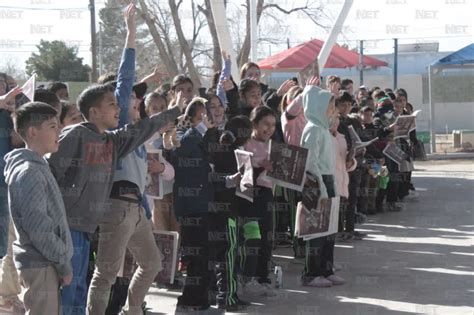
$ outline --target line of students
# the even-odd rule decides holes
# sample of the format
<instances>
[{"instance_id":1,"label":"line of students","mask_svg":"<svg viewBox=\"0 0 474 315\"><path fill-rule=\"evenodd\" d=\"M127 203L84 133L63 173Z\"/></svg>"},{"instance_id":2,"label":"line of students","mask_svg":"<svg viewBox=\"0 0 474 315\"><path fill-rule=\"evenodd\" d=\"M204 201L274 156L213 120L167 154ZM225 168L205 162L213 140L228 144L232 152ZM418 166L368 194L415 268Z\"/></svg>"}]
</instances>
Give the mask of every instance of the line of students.
<instances>
[{"instance_id":1,"label":"line of students","mask_svg":"<svg viewBox=\"0 0 474 315\"><path fill-rule=\"evenodd\" d=\"M194 96L193 82L183 74L174 79L169 91L156 91L145 96L146 84L157 76L155 72L134 86L135 64L135 8L131 4L126 10L127 39L118 74L102 78L102 84L87 88L78 96L77 108L43 99L60 110L38 101L25 105L15 111L15 129L27 147L5 154L5 174L8 185L8 204L17 238L13 245L13 256L26 292L24 300L26 311L32 314L105 314L109 303L110 290L122 265L126 249L130 250L138 266L128 286L127 300L122 309L123 314L141 314L144 298L156 275L161 269L161 255L154 241L153 230L167 229L180 231L182 263L186 266L186 276L182 294L178 299L178 311L206 310L213 303L207 292L214 287L217 305L229 311L241 310L250 304L239 297L250 299L256 295L275 296L269 275L275 233L273 184L265 178L265 173L273 168L268 156L269 139L309 148L309 171L318 179L322 206L340 203L342 240L362 238L363 234L354 231L357 213L368 213L382 209L385 194L389 210L399 210L397 202L410 193L409 170L401 170L388 159L386 169L381 151L390 139L394 117L407 108L405 91L398 90L393 103L379 91L372 91L378 107L360 106L369 103L362 89L358 91L355 104L350 92L340 91L340 78L330 76L327 81L328 90L320 89L319 78L311 77L303 90L294 80L287 80L275 91L260 82L260 71L257 64L247 63L242 67L240 85L234 84L230 75L230 57L223 52L224 66L205 98ZM295 249L306 246L302 284L323 287L344 284L344 279L334 274L334 246L336 235L306 241L294 240ZM237 148L251 152L255 186L253 203L237 197L234 191L241 178L234 155ZM166 178L164 199L150 202L144 193L147 172L159 173ZM380 140L364 152L355 152L354 159L347 158L352 143L348 127L352 125L363 141L379 135ZM162 137L162 146L167 162L148 161L144 143L156 133ZM98 243L95 252L95 269L89 287L87 280L92 235L98 231ZM293 210L301 195L288 190L285 195ZM399 144L408 151L409 142ZM86 122L78 123L81 114ZM6 246L2 246L2 257L6 252Z\"/></svg>"}]
</instances>

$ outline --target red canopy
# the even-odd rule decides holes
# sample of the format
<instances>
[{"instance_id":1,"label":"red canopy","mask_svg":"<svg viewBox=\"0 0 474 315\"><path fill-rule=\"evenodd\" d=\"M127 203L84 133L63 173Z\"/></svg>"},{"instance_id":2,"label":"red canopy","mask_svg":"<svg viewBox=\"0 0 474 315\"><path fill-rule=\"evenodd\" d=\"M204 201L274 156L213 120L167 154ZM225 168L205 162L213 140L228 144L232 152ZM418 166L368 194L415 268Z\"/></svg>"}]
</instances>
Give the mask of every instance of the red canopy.
<instances>
[{"instance_id":1,"label":"red canopy","mask_svg":"<svg viewBox=\"0 0 474 315\"><path fill-rule=\"evenodd\" d=\"M322 40L314 39L271 56L258 62L259 67L263 70L271 70L275 69L290 70L302 70L312 63L319 53L324 43ZM359 63L359 53L341 47L336 44L333 47L324 68L345 68L357 66ZM373 67L386 66L389 65L385 62L372 57L364 56L363 61L365 67Z\"/></svg>"}]
</instances>

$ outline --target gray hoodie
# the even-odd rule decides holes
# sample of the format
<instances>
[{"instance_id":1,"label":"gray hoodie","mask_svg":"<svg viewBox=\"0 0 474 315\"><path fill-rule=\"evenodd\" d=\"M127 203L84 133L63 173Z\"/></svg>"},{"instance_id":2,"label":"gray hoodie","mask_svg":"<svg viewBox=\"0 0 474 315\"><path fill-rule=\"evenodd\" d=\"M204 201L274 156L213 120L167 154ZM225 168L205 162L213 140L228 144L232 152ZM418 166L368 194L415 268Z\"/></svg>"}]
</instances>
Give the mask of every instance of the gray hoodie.
<instances>
[{"instance_id":1,"label":"gray hoodie","mask_svg":"<svg viewBox=\"0 0 474 315\"><path fill-rule=\"evenodd\" d=\"M108 218L103 215L110 210L110 196L115 172L118 165L118 160L124 157L145 142L157 131L169 122L173 122L181 112L178 107L174 108L141 120L134 124L129 124L122 128L101 134L93 123L87 122L66 127L61 132L58 151L50 156L48 162L61 190L66 209L68 222L71 229L88 233L93 233L101 222L106 222Z\"/></svg>"},{"instance_id":2,"label":"gray hoodie","mask_svg":"<svg viewBox=\"0 0 474 315\"><path fill-rule=\"evenodd\" d=\"M13 244L14 261L17 268L22 269L46 267L52 265L57 271L60 278L72 273L71 260L73 252L73 247L70 233L66 218L65 208L59 188L45 159L35 152L28 149L15 149L4 156L6 164L4 173L8 187L9 208L17 234L17 239Z\"/></svg>"}]
</instances>

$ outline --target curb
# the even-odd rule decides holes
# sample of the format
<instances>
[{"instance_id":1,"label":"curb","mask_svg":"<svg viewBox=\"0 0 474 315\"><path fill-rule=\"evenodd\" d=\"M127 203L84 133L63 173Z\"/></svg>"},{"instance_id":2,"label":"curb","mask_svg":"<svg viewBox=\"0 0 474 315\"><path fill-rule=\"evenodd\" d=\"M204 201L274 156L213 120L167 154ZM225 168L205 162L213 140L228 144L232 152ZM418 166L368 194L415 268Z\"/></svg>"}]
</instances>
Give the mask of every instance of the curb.
<instances>
[{"instance_id":1,"label":"curb","mask_svg":"<svg viewBox=\"0 0 474 315\"><path fill-rule=\"evenodd\" d=\"M474 153L470 152L463 152L461 153L451 153L443 154L441 153L427 154L427 160L447 160L466 159L474 159Z\"/></svg>"}]
</instances>

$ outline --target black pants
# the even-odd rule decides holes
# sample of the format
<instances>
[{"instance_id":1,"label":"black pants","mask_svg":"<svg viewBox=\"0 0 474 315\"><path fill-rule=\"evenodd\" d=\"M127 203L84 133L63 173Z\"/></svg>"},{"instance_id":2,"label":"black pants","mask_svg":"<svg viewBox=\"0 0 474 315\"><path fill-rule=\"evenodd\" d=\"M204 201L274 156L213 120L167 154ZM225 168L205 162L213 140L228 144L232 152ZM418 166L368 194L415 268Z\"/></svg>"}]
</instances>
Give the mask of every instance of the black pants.
<instances>
[{"instance_id":1,"label":"black pants","mask_svg":"<svg viewBox=\"0 0 474 315\"><path fill-rule=\"evenodd\" d=\"M217 282L217 294L216 298L218 305L227 306L237 304L237 289L236 268L235 264L237 257L237 248L238 244L237 237L237 219L231 216L227 213L209 213L209 243L210 265L215 273L215 278Z\"/></svg>"},{"instance_id":2,"label":"black pants","mask_svg":"<svg viewBox=\"0 0 474 315\"><path fill-rule=\"evenodd\" d=\"M402 172L404 173L400 173L400 181L399 185L398 196L399 200L404 200L402 199L408 195L409 195L409 191L411 186L411 172Z\"/></svg>"},{"instance_id":3,"label":"black pants","mask_svg":"<svg viewBox=\"0 0 474 315\"><path fill-rule=\"evenodd\" d=\"M347 198L343 197L340 197L339 217L338 226L338 232L343 232L344 230L345 222L346 210L345 210L347 206Z\"/></svg>"},{"instance_id":4,"label":"black pants","mask_svg":"<svg viewBox=\"0 0 474 315\"><path fill-rule=\"evenodd\" d=\"M210 275L212 271L209 267L209 238L208 234L209 228L209 216L207 212L183 216L178 218L181 225L181 240L182 258L187 267L186 271L187 273L183 290L182 295L178 297L178 305L187 306L198 306L209 307L208 295L208 291L210 283Z\"/></svg>"},{"instance_id":5,"label":"black pants","mask_svg":"<svg viewBox=\"0 0 474 315\"><path fill-rule=\"evenodd\" d=\"M398 196L400 181L401 183L402 178L401 174L398 169L398 165L390 159L386 159L387 161L387 168L390 174L390 180L388 184L387 191L387 202L391 202L390 203L399 201L398 200Z\"/></svg>"},{"instance_id":6,"label":"black pants","mask_svg":"<svg viewBox=\"0 0 474 315\"><path fill-rule=\"evenodd\" d=\"M304 273L303 277L305 281L310 281L314 278L320 276L327 277L333 274L334 253L335 239L335 235L330 235L330 236L312 239L306 242L306 257Z\"/></svg>"},{"instance_id":7,"label":"black pants","mask_svg":"<svg viewBox=\"0 0 474 315\"><path fill-rule=\"evenodd\" d=\"M242 275L248 277L257 277L259 282L263 282L270 283L269 275L269 271L273 242L273 216L274 208L272 190L268 188L257 186L255 190L253 204L248 203L249 208L244 209L245 205L242 205L240 214L241 226L253 221L257 221L260 232L260 239L245 239L245 233L241 233L242 237L240 241L244 245L240 248Z\"/></svg>"},{"instance_id":8,"label":"black pants","mask_svg":"<svg viewBox=\"0 0 474 315\"><path fill-rule=\"evenodd\" d=\"M327 277L333 274L334 250L336 233L335 234L324 237L312 239L306 242L306 257L303 277L303 281L306 282L310 281L314 278L320 276ZM334 181L334 177L331 175L323 175L322 177L328 193L329 198L335 198ZM355 201L357 203L357 197ZM357 187L360 183L359 181Z\"/></svg>"},{"instance_id":9,"label":"black pants","mask_svg":"<svg viewBox=\"0 0 474 315\"><path fill-rule=\"evenodd\" d=\"M387 189L378 189L376 199L376 208L377 212L383 212L383 203L386 197L387 193Z\"/></svg>"},{"instance_id":10,"label":"black pants","mask_svg":"<svg viewBox=\"0 0 474 315\"><path fill-rule=\"evenodd\" d=\"M348 189L349 193L346 210L345 217L346 222L345 223L345 232L353 232L355 227L355 216L358 199L360 188L362 173L361 169L356 169L349 173L349 185Z\"/></svg>"}]
</instances>

